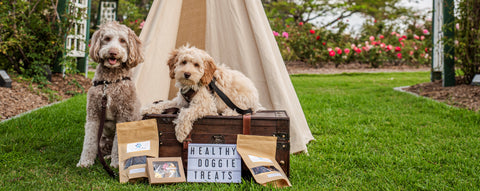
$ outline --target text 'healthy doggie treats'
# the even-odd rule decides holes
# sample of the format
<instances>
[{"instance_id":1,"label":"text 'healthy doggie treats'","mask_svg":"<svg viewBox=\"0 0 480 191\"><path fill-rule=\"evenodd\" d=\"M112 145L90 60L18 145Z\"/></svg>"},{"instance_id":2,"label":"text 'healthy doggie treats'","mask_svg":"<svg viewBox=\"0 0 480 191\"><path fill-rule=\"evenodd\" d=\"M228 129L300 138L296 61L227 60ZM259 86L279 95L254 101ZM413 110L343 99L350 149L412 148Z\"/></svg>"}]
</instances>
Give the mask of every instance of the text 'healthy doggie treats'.
<instances>
[{"instance_id":1,"label":"text 'healthy doggie treats'","mask_svg":"<svg viewBox=\"0 0 480 191\"><path fill-rule=\"evenodd\" d=\"M157 123L155 119L149 119L151 120L136 121L117 124L117 129L119 161L119 175L121 183L132 182L136 181L136 179L141 178L148 177L146 168L147 166L147 158L156 157L158 156L159 148L159 140L158 136Z\"/></svg>"},{"instance_id":2,"label":"text 'healthy doggie treats'","mask_svg":"<svg viewBox=\"0 0 480 191\"><path fill-rule=\"evenodd\" d=\"M243 160L245 164L252 174L256 182L262 185L271 185L275 187L284 187L291 186L291 184L280 166L275 159L276 153L277 138L273 136L263 136L245 135L237 134L237 150Z\"/></svg>"}]
</instances>

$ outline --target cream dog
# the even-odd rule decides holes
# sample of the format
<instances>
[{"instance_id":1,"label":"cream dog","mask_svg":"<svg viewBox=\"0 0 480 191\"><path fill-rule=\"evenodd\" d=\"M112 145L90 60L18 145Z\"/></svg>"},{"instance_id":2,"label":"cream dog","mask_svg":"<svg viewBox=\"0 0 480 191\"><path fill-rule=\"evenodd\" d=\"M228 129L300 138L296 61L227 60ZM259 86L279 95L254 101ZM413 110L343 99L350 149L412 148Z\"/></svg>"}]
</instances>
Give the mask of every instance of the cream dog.
<instances>
[{"instance_id":1,"label":"cream dog","mask_svg":"<svg viewBox=\"0 0 480 191\"><path fill-rule=\"evenodd\" d=\"M171 54L168 63L171 78L176 80L175 86L180 89L176 97L171 100L150 105L142 109L142 114L162 113L166 109L174 107L181 108L177 119L174 121L177 140L182 143L191 131L194 121L207 115L222 115L226 116L239 115L236 111L228 107L208 85L215 78L216 84L231 100L236 105L242 109L246 109L250 108L253 112L263 109L259 101L259 94L252 81L239 71L229 69L227 66L215 64L213 58L204 51L200 49L187 45L174 50Z\"/></svg>"}]
</instances>

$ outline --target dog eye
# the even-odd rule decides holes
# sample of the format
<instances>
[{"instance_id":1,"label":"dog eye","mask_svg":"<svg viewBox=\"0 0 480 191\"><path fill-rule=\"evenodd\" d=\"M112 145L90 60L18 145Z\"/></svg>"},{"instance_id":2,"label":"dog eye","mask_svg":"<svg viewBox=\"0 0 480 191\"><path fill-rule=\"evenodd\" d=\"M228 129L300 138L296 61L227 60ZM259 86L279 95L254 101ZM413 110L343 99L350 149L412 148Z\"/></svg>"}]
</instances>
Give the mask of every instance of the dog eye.
<instances>
[{"instance_id":1,"label":"dog eye","mask_svg":"<svg viewBox=\"0 0 480 191\"><path fill-rule=\"evenodd\" d=\"M199 67L200 65L197 63L194 64L195 67Z\"/></svg>"},{"instance_id":2,"label":"dog eye","mask_svg":"<svg viewBox=\"0 0 480 191\"><path fill-rule=\"evenodd\" d=\"M185 60L183 61L182 62L183 65L187 63L186 62Z\"/></svg>"},{"instance_id":3,"label":"dog eye","mask_svg":"<svg viewBox=\"0 0 480 191\"><path fill-rule=\"evenodd\" d=\"M120 40L121 43L126 43L126 40L122 38Z\"/></svg>"},{"instance_id":4,"label":"dog eye","mask_svg":"<svg viewBox=\"0 0 480 191\"><path fill-rule=\"evenodd\" d=\"M112 39L109 37L105 37L104 40L106 41L110 41Z\"/></svg>"}]
</instances>

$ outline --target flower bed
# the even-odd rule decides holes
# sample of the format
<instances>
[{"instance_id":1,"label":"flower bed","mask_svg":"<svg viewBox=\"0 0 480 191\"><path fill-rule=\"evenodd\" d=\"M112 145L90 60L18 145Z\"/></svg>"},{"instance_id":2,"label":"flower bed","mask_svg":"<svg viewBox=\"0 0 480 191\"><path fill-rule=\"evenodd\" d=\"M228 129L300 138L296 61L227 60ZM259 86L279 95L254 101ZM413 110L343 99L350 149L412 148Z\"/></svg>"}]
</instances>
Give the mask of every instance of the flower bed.
<instances>
[{"instance_id":1,"label":"flower bed","mask_svg":"<svg viewBox=\"0 0 480 191\"><path fill-rule=\"evenodd\" d=\"M428 25L411 26L406 31L402 33L394 31L388 32L378 32L374 35L364 34L356 37L344 32L346 25L339 25L340 27L337 33L321 28L315 28L312 24L300 22L293 25L273 25L273 34L277 41L284 60L291 61L299 60L317 66L327 63L332 63L337 66L341 64L352 63L370 64L373 67L378 67L384 63L393 63L397 65L403 64L416 65L427 65L431 63L431 56L430 52L432 47L431 38ZM382 25L373 24L372 27L376 27L375 31L381 31Z\"/></svg>"}]
</instances>

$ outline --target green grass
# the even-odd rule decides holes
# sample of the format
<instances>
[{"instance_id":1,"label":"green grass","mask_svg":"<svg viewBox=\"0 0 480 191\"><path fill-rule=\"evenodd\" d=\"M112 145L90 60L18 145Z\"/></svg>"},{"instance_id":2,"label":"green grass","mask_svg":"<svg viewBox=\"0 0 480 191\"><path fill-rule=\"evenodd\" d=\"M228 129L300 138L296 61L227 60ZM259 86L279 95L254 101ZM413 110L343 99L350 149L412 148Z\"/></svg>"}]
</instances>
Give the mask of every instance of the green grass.
<instances>
[{"instance_id":1,"label":"green grass","mask_svg":"<svg viewBox=\"0 0 480 191\"><path fill-rule=\"evenodd\" d=\"M480 117L479 113L447 106L445 104L395 91L393 87L417 84L429 80L429 74L425 72L412 73L343 74L329 75L295 75L291 77L311 129L316 140L308 145L309 155L291 155L291 174L292 190L475 190L480 189ZM85 121L85 95L80 95L66 101L0 124L0 188L7 190L92 190L155 190L159 189L200 190L270 190L250 181L245 181L241 184L195 184L187 183L153 186L144 183L136 184L121 184L109 177L99 163L88 169L75 167L82 149L83 135L83 125Z\"/></svg>"}]
</instances>

